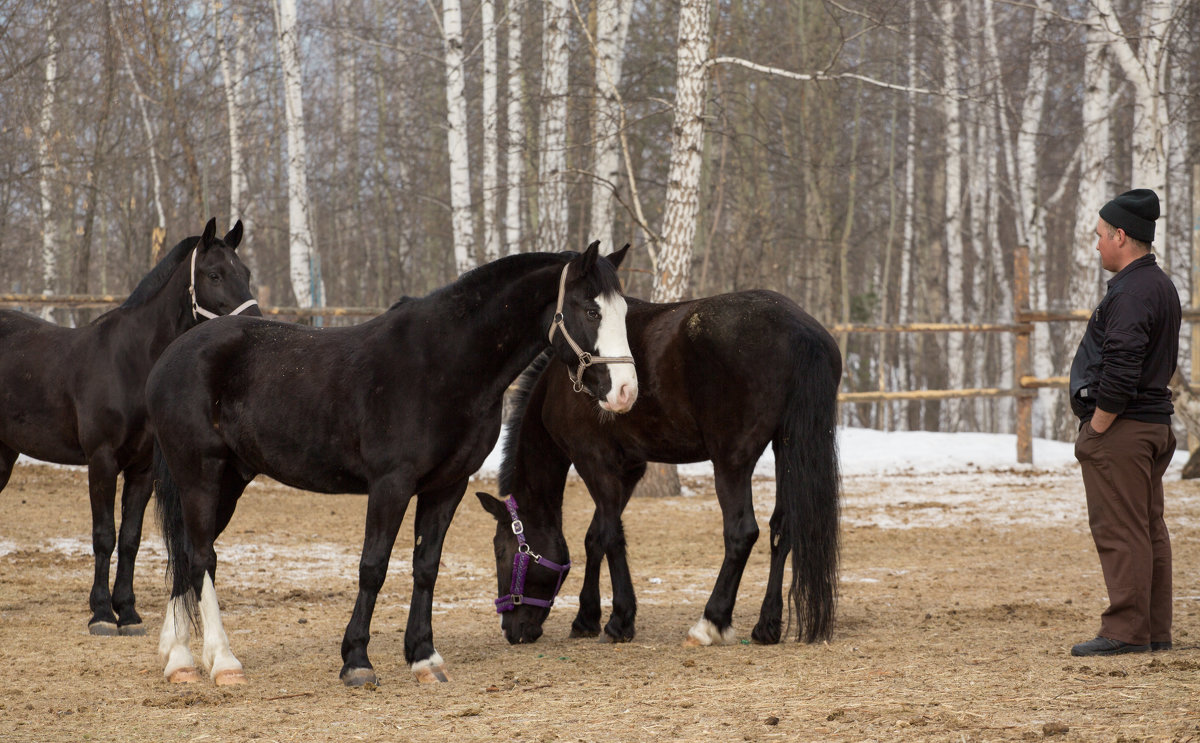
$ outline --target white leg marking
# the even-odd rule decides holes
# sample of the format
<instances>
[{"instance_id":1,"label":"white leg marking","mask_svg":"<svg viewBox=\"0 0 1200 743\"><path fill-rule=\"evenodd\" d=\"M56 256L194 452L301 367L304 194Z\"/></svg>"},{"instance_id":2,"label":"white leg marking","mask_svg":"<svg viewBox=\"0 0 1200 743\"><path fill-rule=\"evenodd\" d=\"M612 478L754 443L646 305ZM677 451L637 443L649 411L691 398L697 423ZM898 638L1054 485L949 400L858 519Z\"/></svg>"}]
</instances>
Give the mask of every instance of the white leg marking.
<instances>
[{"instance_id":1,"label":"white leg marking","mask_svg":"<svg viewBox=\"0 0 1200 743\"><path fill-rule=\"evenodd\" d=\"M203 663L210 668L210 678L216 681L219 674L229 671L241 673L242 665L230 650L228 639L221 622L219 606L215 590L210 576L205 574L201 593L200 607L204 636Z\"/></svg>"},{"instance_id":2,"label":"white leg marking","mask_svg":"<svg viewBox=\"0 0 1200 743\"><path fill-rule=\"evenodd\" d=\"M719 631L713 623L706 619L702 618L688 631L688 638L692 640L697 644L702 646L719 645L728 645L736 642L736 633L731 625L723 632Z\"/></svg>"},{"instance_id":3,"label":"white leg marking","mask_svg":"<svg viewBox=\"0 0 1200 743\"><path fill-rule=\"evenodd\" d=\"M621 294L600 294L595 298L601 312L601 320L597 336L597 348L600 356L610 357L632 356L629 345L626 330L627 304ZM610 375L611 387L601 407L616 412L626 412L631 408L638 395L638 384L635 365L627 363L609 363L607 367Z\"/></svg>"},{"instance_id":4,"label":"white leg marking","mask_svg":"<svg viewBox=\"0 0 1200 743\"><path fill-rule=\"evenodd\" d=\"M195 661L189 648L190 634L190 624L181 598L176 597L169 600L163 622L158 649L160 661L164 664L164 675L168 680L177 670L195 667Z\"/></svg>"}]
</instances>

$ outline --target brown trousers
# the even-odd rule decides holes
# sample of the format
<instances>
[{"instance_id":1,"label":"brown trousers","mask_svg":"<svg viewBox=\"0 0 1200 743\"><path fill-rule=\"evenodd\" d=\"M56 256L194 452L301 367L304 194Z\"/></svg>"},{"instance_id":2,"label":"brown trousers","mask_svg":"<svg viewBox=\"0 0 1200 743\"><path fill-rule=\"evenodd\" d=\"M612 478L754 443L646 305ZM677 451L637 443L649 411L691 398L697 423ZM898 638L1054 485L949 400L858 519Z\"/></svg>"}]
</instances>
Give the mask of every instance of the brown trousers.
<instances>
[{"instance_id":1,"label":"brown trousers","mask_svg":"<svg viewBox=\"0 0 1200 743\"><path fill-rule=\"evenodd\" d=\"M1079 432L1074 453L1081 464L1091 531L1099 555L1110 604L1102 616L1099 636L1138 645L1171 640L1172 608L1172 568L1170 538L1163 518L1164 502L1162 479L1175 451L1176 440L1169 426L1119 418L1102 434L1097 434L1088 422Z\"/></svg>"}]
</instances>

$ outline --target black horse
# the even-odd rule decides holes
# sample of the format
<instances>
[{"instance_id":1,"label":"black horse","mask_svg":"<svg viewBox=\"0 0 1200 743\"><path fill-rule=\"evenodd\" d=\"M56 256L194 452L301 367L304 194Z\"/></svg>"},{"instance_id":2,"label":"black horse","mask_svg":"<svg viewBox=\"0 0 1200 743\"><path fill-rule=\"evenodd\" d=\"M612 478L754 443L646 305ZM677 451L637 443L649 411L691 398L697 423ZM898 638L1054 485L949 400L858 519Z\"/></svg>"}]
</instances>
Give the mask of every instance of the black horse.
<instances>
[{"instance_id":1,"label":"black horse","mask_svg":"<svg viewBox=\"0 0 1200 743\"><path fill-rule=\"evenodd\" d=\"M309 491L366 493L368 498L358 597L343 639L341 679L350 687L377 682L367 651L371 618L397 533L411 498L416 495L413 589L404 653L418 681L446 681L444 661L434 648L431 624L432 598L444 536L471 474L477 471L499 436L503 391L549 343L578 388L592 393L585 406L623 412L633 405L638 388L625 334L625 304L614 268L626 251L602 259L594 242L583 254L517 254L480 267L424 298L402 300L378 317L356 327L317 329L248 318L212 323L174 344L162 357L147 382L147 401L164 468L156 463L157 495L173 583L159 647L170 682L193 681L200 678L187 643L197 604L204 631L204 663L217 684L245 683L243 668L228 647L212 582L216 561L213 542L225 528L246 485L258 473Z\"/></svg>"},{"instance_id":2,"label":"black horse","mask_svg":"<svg viewBox=\"0 0 1200 743\"><path fill-rule=\"evenodd\" d=\"M61 464L88 465L95 575L89 601L92 615L88 628L93 635L145 634L135 606L133 575L145 508L151 493L152 440L146 429L145 382L155 361L169 343L206 317L239 312L260 314L249 288L249 272L234 254L243 234L240 220L222 240L215 237L215 220L209 220L202 236L183 239L147 274L124 303L82 328L64 328L16 311L0 311L0 490L6 485L19 454ZM114 513L117 474L123 472L122 517L115 584L109 593L109 567L116 540Z\"/></svg>"},{"instance_id":3,"label":"black horse","mask_svg":"<svg viewBox=\"0 0 1200 743\"><path fill-rule=\"evenodd\" d=\"M783 574L788 553L793 555L789 597L799 619L796 635L809 642L830 637L836 602L840 484L836 446L836 394L841 373L840 351L827 331L789 299L770 291L747 291L674 304L655 304L629 299L628 338L639 367L640 393L638 406L625 417L599 416L571 396L560 375L544 373L544 362L536 362L522 375L501 468L500 486L505 502L479 492L480 503L499 521L495 541L503 632L512 644L537 640L569 559L562 526L563 488L572 462L595 500L595 512L586 536L586 571L571 637L597 636L600 632L600 560L606 556L613 586L613 614L604 629L606 639L622 642L634 637L636 604L626 553L621 515L648 461L679 463L712 460L724 525L724 559L701 620L692 627L684 644L703 645L731 643L733 607L743 570L759 531L753 511L751 481L755 465L769 442L776 457L776 505L770 520L771 553L768 589L752 637L760 643L777 643L781 636Z\"/></svg>"}]
</instances>

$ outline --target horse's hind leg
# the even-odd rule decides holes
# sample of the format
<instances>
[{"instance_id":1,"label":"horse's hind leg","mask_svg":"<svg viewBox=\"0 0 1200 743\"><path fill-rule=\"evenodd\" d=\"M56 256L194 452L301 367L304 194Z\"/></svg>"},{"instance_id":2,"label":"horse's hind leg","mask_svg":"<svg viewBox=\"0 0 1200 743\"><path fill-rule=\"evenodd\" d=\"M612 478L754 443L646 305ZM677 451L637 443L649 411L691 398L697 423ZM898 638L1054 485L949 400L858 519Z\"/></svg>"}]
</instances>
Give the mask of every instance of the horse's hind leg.
<instances>
[{"instance_id":1,"label":"horse's hind leg","mask_svg":"<svg viewBox=\"0 0 1200 743\"><path fill-rule=\"evenodd\" d=\"M234 685L247 683L242 664L231 651L227 635L224 630L214 584L215 566L215 552L213 552L210 567L202 574L199 595L199 608L203 631L203 664L209 668L210 678L218 685ZM248 483L237 471L232 463L226 462L221 475L220 493L216 509L213 536L207 542L210 551L213 540L225 529L232 517L236 504Z\"/></svg>"},{"instance_id":2,"label":"horse's hind leg","mask_svg":"<svg viewBox=\"0 0 1200 743\"><path fill-rule=\"evenodd\" d=\"M760 613L759 619L752 631L751 636L754 641L761 644L775 644L780 641L782 632L782 612L783 604L782 595L783 575L787 557L789 553L788 544L783 535L783 517L782 508L778 503L770 520L771 543L770 548L770 567L767 587Z\"/></svg>"},{"instance_id":3,"label":"horse's hind leg","mask_svg":"<svg viewBox=\"0 0 1200 743\"><path fill-rule=\"evenodd\" d=\"M12 471L19 454L16 450L11 448L0 442L0 492L5 488L11 476Z\"/></svg>"},{"instance_id":4,"label":"horse's hind leg","mask_svg":"<svg viewBox=\"0 0 1200 743\"><path fill-rule=\"evenodd\" d=\"M94 558L94 579L89 601L92 616L88 625L90 633L94 635L113 636L118 634L117 616L113 612L109 581L110 563L116 540L116 533L114 517L117 465L111 451L101 450L92 454L88 462L89 491L92 521L92 542Z\"/></svg>"},{"instance_id":5,"label":"horse's hind leg","mask_svg":"<svg viewBox=\"0 0 1200 743\"><path fill-rule=\"evenodd\" d=\"M731 468L714 462L716 489L723 516L724 526L723 530L725 554L719 573L702 618L690 629L684 645L699 646L730 644L736 639L732 626L732 613L744 567L759 533L753 510L751 486L753 463L745 467Z\"/></svg>"},{"instance_id":6,"label":"horse's hind leg","mask_svg":"<svg viewBox=\"0 0 1200 743\"><path fill-rule=\"evenodd\" d=\"M121 523L117 547L118 557L112 597L112 607L117 615L118 632L122 635L142 635L146 633L136 609L133 584L134 568L140 544L145 509L153 490L153 476L149 466L127 468L124 472L124 486L121 501Z\"/></svg>"}]
</instances>

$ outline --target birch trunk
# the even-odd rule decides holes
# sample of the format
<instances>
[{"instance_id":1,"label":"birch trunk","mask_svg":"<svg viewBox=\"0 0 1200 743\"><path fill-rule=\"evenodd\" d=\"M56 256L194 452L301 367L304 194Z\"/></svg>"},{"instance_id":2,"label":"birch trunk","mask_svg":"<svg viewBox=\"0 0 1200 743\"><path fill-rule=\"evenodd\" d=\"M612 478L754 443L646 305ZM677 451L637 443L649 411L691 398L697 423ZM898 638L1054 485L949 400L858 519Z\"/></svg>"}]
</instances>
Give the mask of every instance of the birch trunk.
<instances>
[{"instance_id":1,"label":"birch trunk","mask_svg":"<svg viewBox=\"0 0 1200 743\"><path fill-rule=\"evenodd\" d=\"M706 101L710 0L682 0L678 31L677 76L671 157L666 196L661 248L653 283L652 302L669 302L682 300L688 290L693 242L696 230L703 145L703 114Z\"/></svg>"},{"instance_id":2,"label":"birch trunk","mask_svg":"<svg viewBox=\"0 0 1200 743\"><path fill-rule=\"evenodd\" d=\"M1071 308L1092 308L1101 295L1102 271L1095 248L1096 242L1094 231L1099 218L1098 211L1111 196L1107 182L1108 160L1111 150L1109 115L1111 77L1108 56L1103 40L1105 36L1096 10L1091 9L1088 15L1087 39L1082 90L1082 131L1079 184L1068 286L1068 303Z\"/></svg>"},{"instance_id":3,"label":"birch trunk","mask_svg":"<svg viewBox=\"0 0 1200 743\"><path fill-rule=\"evenodd\" d=\"M522 73L522 41L521 28L522 0L508 0L507 70L506 143L505 244L506 255L520 252L521 234L521 187L524 168L524 156L525 127L522 106L524 101Z\"/></svg>"},{"instance_id":4,"label":"birch trunk","mask_svg":"<svg viewBox=\"0 0 1200 743\"><path fill-rule=\"evenodd\" d=\"M618 132L620 117L617 87L621 78L625 47L632 10L632 0L598 0L597 5L595 79L598 95L595 118L594 147L594 178L591 197L591 226L589 239L600 240L602 245L615 247L613 236L613 198L620 176L620 158Z\"/></svg>"},{"instance_id":5,"label":"birch trunk","mask_svg":"<svg viewBox=\"0 0 1200 743\"><path fill-rule=\"evenodd\" d=\"M1167 182L1166 171L1167 162L1166 141L1168 126L1164 79L1166 69L1167 37L1173 24L1170 0L1141 0L1140 30L1128 34L1121 27L1110 0L1094 0L1107 43L1116 63L1132 87L1134 108L1131 137L1133 166L1131 187L1153 188L1159 195L1163 214L1170 213L1165 200ZM1134 37L1137 41L1137 51L1132 47ZM1174 269L1176 261L1170 261L1170 266Z\"/></svg>"},{"instance_id":6,"label":"birch trunk","mask_svg":"<svg viewBox=\"0 0 1200 743\"><path fill-rule=\"evenodd\" d=\"M963 294L964 285L962 184L962 145L960 105L957 95L960 88L958 50L955 38L957 0L943 0L940 7L944 36L942 44L942 60L946 94L942 98L946 126L945 141L945 196L944 209L947 270L947 322L962 322L966 321ZM947 359L948 382L951 389L965 389L967 359L964 353L964 333L949 333L947 339ZM963 400L950 398L946 405L946 426L949 431L962 430Z\"/></svg>"},{"instance_id":7,"label":"birch trunk","mask_svg":"<svg viewBox=\"0 0 1200 743\"><path fill-rule=\"evenodd\" d=\"M567 32L569 0L546 0L544 7L543 57L543 75L539 151L539 190L538 194L539 228L539 245L541 250L556 251L568 249L568 207L566 185L566 132L569 52Z\"/></svg>"},{"instance_id":8,"label":"birch trunk","mask_svg":"<svg viewBox=\"0 0 1200 743\"><path fill-rule=\"evenodd\" d=\"M39 118L39 131L38 152L40 213L42 230L42 273L43 295L51 295L56 291L59 280L58 253L53 225L52 189L50 175L54 165L51 155L51 144L53 124L53 110L56 97L58 52L59 46L56 30L57 3L52 1L45 10L46 48L46 61L44 73L44 85ZM43 310L42 316L49 321L52 315L52 309L48 304Z\"/></svg>"},{"instance_id":9,"label":"birch trunk","mask_svg":"<svg viewBox=\"0 0 1200 743\"><path fill-rule=\"evenodd\" d=\"M321 277L319 256L312 234L309 221L306 142L303 116L302 83L299 53L299 41L295 0L278 0L274 6L284 93L285 122L287 138L287 173L290 273L291 285L299 307L324 307L324 285Z\"/></svg>"},{"instance_id":10,"label":"birch trunk","mask_svg":"<svg viewBox=\"0 0 1200 743\"><path fill-rule=\"evenodd\" d=\"M488 263L500 257L501 244L497 203L499 163L498 131L499 115L497 100L497 74L498 58L495 19L495 0L481 0L480 8L483 42L483 79L482 83L483 147L482 199L483 203L484 259Z\"/></svg>"},{"instance_id":11,"label":"birch trunk","mask_svg":"<svg viewBox=\"0 0 1200 743\"><path fill-rule=\"evenodd\" d=\"M447 128L453 244L456 274L461 274L476 266L473 221L471 211L470 174L467 127L467 107L464 89L462 17L460 0L443 0L443 35L446 70Z\"/></svg>"},{"instance_id":12,"label":"birch trunk","mask_svg":"<svg viewBox=\"0 0 1200 743\"><path fill-rule=\"evenodd\" d=\"M211 6L214 18L215 40L226 102L229 138L230 166L229 226L238 220L242 220L245 234L253 235L245 205L245 199L249 192L247 175L244 163L241 133L241 120L245 96L243 83L245 66L244 54L241 45L241 18L234 13L233 55L231 54L221 27L221 0L211 0ZM253 275L258 272L251 246L253 242L244 238L238 253Z\"/></svg>"},{"instance_id":13,"label":"birch trunk","mask_svg":"<svg viewBox=\"0 0 1200 743\"><path fill-rule=\"evenodd\" d=\"M916 101L917 93L910 91L907 95L907 133L905 155L904 194L904 219L900 252L899 283L897 295L898 307L897 319L900 324L909 322L910 291L915 228ZM897 356L896 375L898 388L903 390L910 389L910 343L907 334L898 334L897 339ZM916 52L916 31L917 23L916 0L910 0L910 20L908 38L907 78L910 85L914 85L917 73ZM908 427L909 415L900 415L897 428L905 431ZM911 410L914 406L901 404L901 408Z\"/></svg>"}]
</instances>

